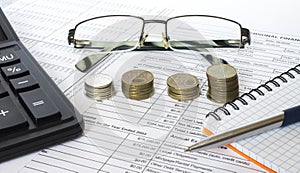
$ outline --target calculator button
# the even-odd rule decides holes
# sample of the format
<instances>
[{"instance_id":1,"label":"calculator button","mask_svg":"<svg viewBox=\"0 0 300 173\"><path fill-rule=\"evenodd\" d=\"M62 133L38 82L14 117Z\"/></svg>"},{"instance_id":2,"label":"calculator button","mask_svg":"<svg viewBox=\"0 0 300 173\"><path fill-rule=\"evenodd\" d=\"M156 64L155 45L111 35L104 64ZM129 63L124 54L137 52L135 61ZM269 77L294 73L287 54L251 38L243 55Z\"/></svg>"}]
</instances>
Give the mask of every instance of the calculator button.
<instances>
[{"instance_id":1,"label":"calculator button","mask_svg":"<svg viewBox=\"0 0 300 173\"><path fill-rule=\"evenodd\" d=\"M18 93L27 91L35 89L39 87L39 85L32 76L28 75L26 76L14 79L11 79L10 82L13 89L14 90Z\"/></svg>"},{"instance_id":2,"label":"calculator button","mask_svg":"<svg viewBox=\"0 0 300 173\"><path fill-rule=\"evenodd\" d=\"M8 93L1 83L0 84L0 98L7 96L8 96Z\"/></svg>"},{"instance_id":3,"label":"calculator button","mask_svg":"<svg viewBox=\"0 0 300 173\"><path fill-rule=\"evenodd\" d=\"M12 66L1 67L2 72L4 76L8 79L10 79L24 76L29 74L29 71L28 70L23 64L19 63L18 64L10 65Z\"/></svg>"},{"instance_id":4,"label":"calculator button","mask_svg":"<svg viewBox=\"0 0 300 173\"><path fill-rule=\"evenodd\" d=\"M18 110L17 108L11 99L12 98L6 97L0 99L0 134L6 133L13 132L21 130L28 129L28 123L26 120Z\"/></svg>"},{"instance_id":5,"label":"calculator button","mask_svg":"<svg viewBox=\"0 0 300 173\"><path fill-rule=\"evenodd\" d=\"M0 67L8 65L10 65L20 62L20 60L18 56L13 52L0 52Z\"/></svg>"},{"instance_id":6,"label":"calculator button","mask_svg":"<svg viewBox=\"0 0 300 173\"><path fill-rule=\"evenodd\" d=\"M29 114L31 115L31 117L35 123L39 126L53 122L58 121L61 119L61 115L58 109L47 96L43 91L41 88L39 88L34 90L26 92L20 93L21 101L24 106Z\"/></svg>"}]
</instances>

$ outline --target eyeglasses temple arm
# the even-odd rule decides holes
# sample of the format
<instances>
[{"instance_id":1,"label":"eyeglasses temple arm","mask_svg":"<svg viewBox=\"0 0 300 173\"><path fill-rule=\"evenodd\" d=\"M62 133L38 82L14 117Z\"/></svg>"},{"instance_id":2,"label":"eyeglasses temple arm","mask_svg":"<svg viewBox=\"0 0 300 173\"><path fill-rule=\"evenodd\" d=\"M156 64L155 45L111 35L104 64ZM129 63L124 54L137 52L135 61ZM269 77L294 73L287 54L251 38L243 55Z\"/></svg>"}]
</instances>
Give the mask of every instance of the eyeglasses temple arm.
<instances>
[{"instance_id":1,"label":"eyeglasses temple arm","mask_svg":"<svg viewBox=\"0 0 300 173\"><path fill-rule=\"evenodd\" d=\"M78 70L82 72L86 72L87 71L93 67L98 63L102 62L103 61L108 57L109 57L110 53L106 53L108 54L95 54L89 55L78 61L75 65L75 66Z\"/></svg>"},{"instance_id":2,"label":"eyeglasses temple arm","mask_svg":"<svg viewBox=\"0 0 300 173\"><path fill-rule=\"evenodd\" d=\"M251 42L250 30L246 28L241 28L242 43L244 46L247 42L250 46Z\"/></svg>"},{"instance_id":3,"label":"eyeglasses temple arm","mask_svg":"<svg viewBox=\"0 0 300 173\"><path fill-rule=\"evenodd\" d=\"M71 45L69 44L74 43L74 41L75 29L70 29L68 35L68 44Z\"/></svg>"}]
</instances>

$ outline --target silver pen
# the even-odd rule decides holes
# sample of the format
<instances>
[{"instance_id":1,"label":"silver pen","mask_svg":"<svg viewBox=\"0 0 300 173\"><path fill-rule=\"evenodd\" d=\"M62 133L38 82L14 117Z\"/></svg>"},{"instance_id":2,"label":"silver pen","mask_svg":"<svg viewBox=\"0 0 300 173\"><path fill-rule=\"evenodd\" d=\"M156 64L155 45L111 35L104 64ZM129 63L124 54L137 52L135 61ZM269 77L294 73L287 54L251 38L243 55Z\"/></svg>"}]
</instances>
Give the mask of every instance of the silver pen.
<instances>
[{"instance_id":1,"label":"silver pen","mask_svg":"<svg viewBox=\"0 0 300 173\"><path fill-rule=\"evenodd\" d=\"M185 151L198 151L216 147L235 142L248 137L262 133L275 128L282 127L295 123L300 121L300 105L295 107L284 110L283 112L275 116L259 121L239 127L223 133L213 135L201 141L200 142L188 147Z\"/></svg>"}]
</instances>

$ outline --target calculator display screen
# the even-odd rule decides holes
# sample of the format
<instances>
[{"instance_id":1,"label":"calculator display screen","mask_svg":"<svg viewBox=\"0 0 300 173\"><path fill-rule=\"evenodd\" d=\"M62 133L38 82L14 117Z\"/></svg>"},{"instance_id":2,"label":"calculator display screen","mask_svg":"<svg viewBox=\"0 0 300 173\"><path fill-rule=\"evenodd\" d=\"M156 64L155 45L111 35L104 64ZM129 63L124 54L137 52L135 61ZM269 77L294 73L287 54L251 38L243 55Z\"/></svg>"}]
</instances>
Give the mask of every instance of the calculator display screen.
<instances>
[{"instance_id":1,"label":"calculator display screen","mask_svg":"<svg viewBox=\"0 0 300 173\"><path fill-rule=\"evenodd\" d=\"M7 38L3 31L1 27L0 28L0 43L3 41L7 40Z\"/></svg>"}]
</instances>

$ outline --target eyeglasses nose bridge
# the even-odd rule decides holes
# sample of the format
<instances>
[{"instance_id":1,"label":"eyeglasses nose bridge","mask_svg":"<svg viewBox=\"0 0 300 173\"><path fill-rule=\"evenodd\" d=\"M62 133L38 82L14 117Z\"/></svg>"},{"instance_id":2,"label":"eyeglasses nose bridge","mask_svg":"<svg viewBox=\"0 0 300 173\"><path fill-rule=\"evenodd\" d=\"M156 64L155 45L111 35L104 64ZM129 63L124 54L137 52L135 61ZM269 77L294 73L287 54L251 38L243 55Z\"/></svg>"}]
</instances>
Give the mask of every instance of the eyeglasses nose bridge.
<instances>
[{"instance_id":1,"label":"eyeglasses nose bridge","mask_svg":"<svg viewBox=\"0 0 300 173\"><path fill-rule=\"evenodd\" d=\"M166 21L164 20L160 20L152 19L150 20L144 20L145 24L152 23L159 23L166 24Z\"/></svg>"},{"instance_id":2,"label":"eyeglasses nose bridge","mask_svg":"<svg viewBox=\"0 0 300 173\"><path fill-rule=\"evenodd\" d=\"M154 23L158 23L166 25L167 21L165 20L160 20L152 19L150 20L144 20L144 24ZM168 37L167 35L165 36L163 31L162 36L163 41L162 39L162 41L165 49L168 49ZM146 39L148 35L147 33L144 38L144 36L141 37L140 42L141 44L141 40L143 43ZM166 29L166 26L165 27Z\"/></svg>"},{"instance_id":3,"label":"eyeglasses nose bridge","mask_svg":"<svg viewBox=\"0 0 300 173\"><path fill-rule=\"evenodd\" d=\"M144 20L144 25L146 24L153 23L160 23L165 25L165 32L167 32L166 30L168 29L166 27L167 21L163 20L149 19L151 20ZM144 34L144 27L143 25L143 29L142 34ZM166 34L168 33L164 33Z\"/></svg>"}]
</instances>

